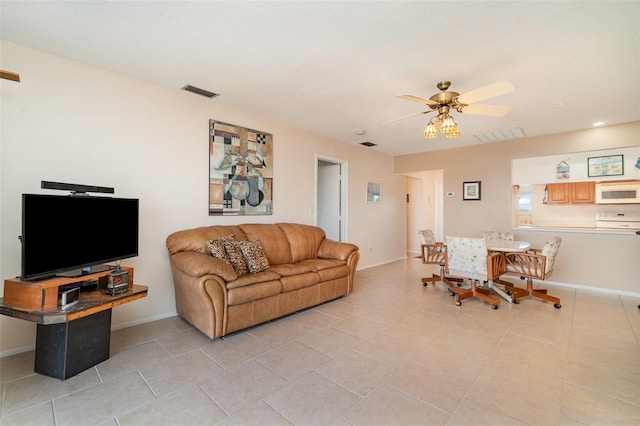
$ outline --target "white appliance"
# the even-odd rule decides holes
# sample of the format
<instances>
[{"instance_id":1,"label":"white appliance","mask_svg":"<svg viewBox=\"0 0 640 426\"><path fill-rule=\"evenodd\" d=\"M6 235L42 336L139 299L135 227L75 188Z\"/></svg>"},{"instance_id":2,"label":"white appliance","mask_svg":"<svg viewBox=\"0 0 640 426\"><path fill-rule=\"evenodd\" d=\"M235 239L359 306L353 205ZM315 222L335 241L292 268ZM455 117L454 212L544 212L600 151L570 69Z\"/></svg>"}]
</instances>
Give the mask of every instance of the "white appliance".
<instances>
[{"instance_id":1,"label":"white appliance","mask_svg":"<svg viewBox=\"0 0 640 426\"><path fill-rule=\"evenodd\" d=\"M640 204L640 181L628 181L626 182L600 182L595 184L595 200L596 204Z\"/></svg>"},{"instance_id":2,"label":"white appliance","mask_svg":"<svg viewBox=\"0 0 640 426\"><path fill-rule=\"evenodd\" d=\"M597 228L629 229L640 229L640 212L596 212L595 219L595 224Z\"/></svg>"}]
</instances>

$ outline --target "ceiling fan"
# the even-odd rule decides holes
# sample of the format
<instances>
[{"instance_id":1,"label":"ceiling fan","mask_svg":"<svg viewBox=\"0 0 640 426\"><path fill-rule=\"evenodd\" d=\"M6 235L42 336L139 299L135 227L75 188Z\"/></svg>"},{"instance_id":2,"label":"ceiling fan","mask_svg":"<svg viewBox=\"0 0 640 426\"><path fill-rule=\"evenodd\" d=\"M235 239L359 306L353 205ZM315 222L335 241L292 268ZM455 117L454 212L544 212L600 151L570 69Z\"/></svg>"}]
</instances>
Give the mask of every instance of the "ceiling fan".
<instances>
[{"instance_id":1,"label":"ceiling fan","mask_svg":"<svg viewBox=\"0 0 640 426\"><path fill-rule=\"evenodd\" d=\"M382 124L387 124L415 116L437 111L438 115L432 118L425 129L423 136L427 138L434 138L438 136L438 128L444 133L446 138L455 138L460 136L460 131L453 117L449 114L452 109L460 113L494 116L505 116L510 110L511 106L501 105L475 104L481 101L512 92L516 89L506 80L501 80L460 95L458 92L448 91L451 81L441 81L436 85L440 92L427 99L411 94L402 94L397 97L424 104L431 109L388 121Z\"/></svg>"}]
</instances>

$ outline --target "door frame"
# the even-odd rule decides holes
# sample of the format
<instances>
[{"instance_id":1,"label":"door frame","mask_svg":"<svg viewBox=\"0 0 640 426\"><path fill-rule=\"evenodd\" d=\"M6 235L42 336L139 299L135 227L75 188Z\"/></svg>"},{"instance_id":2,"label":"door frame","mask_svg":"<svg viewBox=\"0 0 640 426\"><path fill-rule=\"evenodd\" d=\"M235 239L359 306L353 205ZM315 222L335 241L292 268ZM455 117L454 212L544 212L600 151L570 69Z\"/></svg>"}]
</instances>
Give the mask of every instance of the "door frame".
<instances>
[{"instance_id":1,"label":"door frame","mask_svg":"<svg viewBox=\"0 0 640 426\"><path fill-rule=\"evenodd\" d=\"M315 156L314 169L315 177L314 188L314 206L313 211L314 215L314 225L318 226L318 192L319 188L318 181L318 166L319 161L327 162L340 165L341 166L340 193L340 203L341 209L340 214L341 218L340 233L342 242L348 241L348 161L320 154L316 154Z\"/></svg>"}]
</instances>

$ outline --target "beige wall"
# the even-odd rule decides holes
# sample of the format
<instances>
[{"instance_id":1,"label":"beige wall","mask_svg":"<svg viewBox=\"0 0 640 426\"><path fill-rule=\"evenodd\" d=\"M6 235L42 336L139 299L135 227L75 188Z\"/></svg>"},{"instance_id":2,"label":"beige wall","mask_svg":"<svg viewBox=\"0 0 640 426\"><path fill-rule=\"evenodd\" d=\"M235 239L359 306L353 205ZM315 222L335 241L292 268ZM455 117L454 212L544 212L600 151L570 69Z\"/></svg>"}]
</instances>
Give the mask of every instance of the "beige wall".
<instances>
[{"instance_id":1,"label":"beige wall","mask_svg":"<svg viewBox=\"0 0 640 426\"><path fill-rule=\"evenodd\" d=\"M407 174L427 170L444 169L444 192L456 192L455 198L444 198L444 223L445 235L478 236L485 230L510 230L512 225L511 176L511 159L636 146L640 132L640 121L626 124L541 137L480 145L466 148L395 157L395 172ZM561 283L640 294L640 237L630 232L623 234L611 234L563 231L557 230L527 230L515 229L517 238L529 241L540 247L551 234L561 236L563 241L552 280ZM461 192L463 181L482 181L482 196L480 201L463 201ZM633 168L626 168L624 178L637 179L640 172Z\"/></svg>"},{"instance_id":2,"label":"beige wall","mask_svg":"<svg viewBox=\"0 0 640 426\"><path fill-rule=\"evenodd\" d=\"M360 268L406 257L405 177L393 173L393 158L364 147L349 145L252 114L220 107L219 102L176 89L169 90L122 75L104 71L3 42L0 68L20 73L22 82L1 81L1 174L0 278L20 275L20 261L21 193L57 193L40 189L40 180L77 183L115 187L117 196L140 198L140 256L123 262L136 268L136 282L149 286L149 297L114 309L113 324L116 328L176 314L173 286L164 242L169 233L189 227L246 222L285 222L315 223L315 155L348 161L348 239L361 247ZM214 119L265 131L274 134L274 214L269 216L233 217L208 217L208 119ZM0 315L0 354L9 354L34 347L35 324ZM383 200L378 204L365 204L365 180L381 182ZM42 242L43 254L55 248L55 242Z\"/></svg>"}]
</instances>

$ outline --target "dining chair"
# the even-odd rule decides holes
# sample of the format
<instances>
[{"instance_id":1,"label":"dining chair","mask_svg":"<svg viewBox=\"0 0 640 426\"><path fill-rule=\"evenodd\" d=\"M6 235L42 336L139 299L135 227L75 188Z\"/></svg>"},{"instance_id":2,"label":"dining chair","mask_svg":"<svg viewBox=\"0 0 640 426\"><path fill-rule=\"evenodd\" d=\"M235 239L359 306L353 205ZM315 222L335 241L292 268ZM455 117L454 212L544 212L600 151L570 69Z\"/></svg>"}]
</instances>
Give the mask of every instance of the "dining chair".
<instances>
[{"instance_id":1,"label":"dining chair","mask_svg":"<svg viewBox=\"0 0 640 426\"><path fill-rule=\"evenodd\" d=\"M524 253L507 253L505 256L504 274L521 276L525 278L527 283L527 288L523 289L507 283L506 287L512 294L513 303L519 303L519 299L531 296L554 303L554 307L558 309L561 308L560 299L547 294L547 290L539 288L534 289L533 284L533 279L541 280L545 280L552 274L562 238L558 237L553 237L546 241L542 249L531 249Z\"/></svg>"},{"instance_id":2,"label":"dining chair","mask_svg":"<svg viewBox=\"0 0 640 426\"><path fill-rule=\"evenodd\" d=\"M422 230L418 231L421 240L421 244L434 244L436 243L436 239L434 234L432 230L428 229L424 229L426 230Z\"/></svg>"},{"instance_id":3,"label":"dining chair","mask_svg":"<svg viewBox=\"0 0 640 426\"><path fill-rule=\"evenodd\" d=\"M489 288L480 288L488 280L487 267L487 260L488 256L498 256L499 253L489 255L484 238L451 237L447 236L445 240L445 244L447 248L446 253L445 275L442 278L456 296L456 305L461 306L462 301L468 298L474 297L490 303L493 309L498 309L500 302L498 298L491 296ZM469 288L456 287L451 281L449 276L454 277L461 278L470 284Z\"/></svg>"},{"instance_id":4,"label":"dining chair","mask_svg":"<svg viewBox=\"0 0 640 426\"><path fill-rule=\"evenodd\" d=\"M421 241L421 258L423 264L429 264L438 265L440 268L440 275L434 274L430 277L425 277L421 279L423 286L427 286L428 283L434 283L441 280L441 276L443 275L446 248L441 242L437 242L433 230L427 229L418 231Z\"/></svg>"},{"instance_id":5,"label":"dining chair","mask_svg":"<svg viewBox=\"0 0 640 426\"><path fill-rule=\"evenodd\" d=\"M514 234L510 232L494 231L483 231L482 237L487 241L514 241Z\"/></svg>"},{"instance_id":6,"label":"dining chair","mask_svg":"<svg viewBox=\"0 0 640 426\"><path fill-rule=\"evenodd\" d=\"M429 282L435 284L435 283L441 281L445 273L446 255L447 247L441 242L437 242L432 230L422 230L418 232L421 239L421 255L422 263L425 264L438 265L440 269L440 274L433 274L429 277L425 277L421 278L423 286L427 286ZM446 285L450 287L454 285L459 287L463 280L461 279L451 277ZM451 291L450 294L454 295Z\"/></svg>"},{"instance_id":7,"label":"dining chair","mask_svg":"<svg viewBox=\"0 0 640 426\"><path fill-rule=\"evenodd\" d=\"M510 232L502 231L484 231L482 236L489 247L492 242L501 241L514 241L514 234ZM506 284L500 281L499 278L494 281L491 281L495 289L495 284L500 284L504 286L503 291L506 298L510 298L511 292L508 288L509 284ZM524 276L520 278L524 281ZM488 266L491 267L491 265Z\"/></svg>"}]
</instances>

